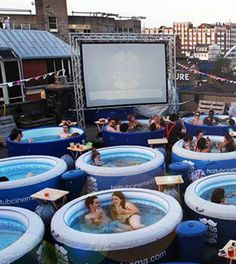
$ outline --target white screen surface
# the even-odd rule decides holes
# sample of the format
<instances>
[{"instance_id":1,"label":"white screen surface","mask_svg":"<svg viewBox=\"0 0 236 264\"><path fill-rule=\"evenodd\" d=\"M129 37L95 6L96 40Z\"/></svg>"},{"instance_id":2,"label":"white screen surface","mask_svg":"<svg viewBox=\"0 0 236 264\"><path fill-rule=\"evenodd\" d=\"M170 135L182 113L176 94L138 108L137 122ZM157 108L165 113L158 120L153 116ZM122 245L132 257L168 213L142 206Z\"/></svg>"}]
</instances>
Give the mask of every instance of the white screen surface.
<instances>
[{"instance_id":1,"label":"white screen surface","mask_svg":"<svg viewBox=\"0 0 236 264\"><path fill-rule=\"evenodd\" d=\"M126 44L122 43L110 44L95 44L82 44L82 51L83 67L84 81L86 100L86 106L89 107L139 104L162 103L167 103L167 98L166 62L165 53L165 44L161 43L155 44L151 43L143 44Z\"/></svg>"}]
</instances>

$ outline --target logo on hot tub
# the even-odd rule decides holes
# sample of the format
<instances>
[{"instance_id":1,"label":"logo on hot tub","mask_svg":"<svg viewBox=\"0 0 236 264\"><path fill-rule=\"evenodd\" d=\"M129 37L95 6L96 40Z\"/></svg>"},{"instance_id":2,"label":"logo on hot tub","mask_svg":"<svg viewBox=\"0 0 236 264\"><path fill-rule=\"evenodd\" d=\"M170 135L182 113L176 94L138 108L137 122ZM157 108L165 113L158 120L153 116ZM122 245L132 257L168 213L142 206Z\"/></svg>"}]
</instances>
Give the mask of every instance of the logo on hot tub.
<instances>
[{"instance_id":1,"label":"logo on hot tub","mask_svg":"<svg viewBox=\"0 0 236 264\"><path fill-rule=\"evenodd\" d=\"M67 250L63 247L57 244L55 244L55 248L57 257L57 263L60 264L69 264L69 262L67 254Z\"/></svg>"},{"instance_id":2,"label":"logo on hot tub","mask_svg":"<svg viewBox=\"0 0 236 264\"><path fill-rule=\"evenodd\" d=\"M88 191L87 189L88 193L89 193L93 192L98 191L97 181L96 178L92 177L88 177Z\"/></svg>"},{"instance_id":3,"label":"logo on hot tub","mask_svg":"<svg viewBox=\"0 0 236 264\"><path fill-rule=\"evenodd\" d=\"M199 218L199 221L204 224L207 225L208 229L206 237L206 241L210 244L216 244L217 242L218 237L217 222L214 222L213 220L205 218Z\"/></svg>"}]
</instances>

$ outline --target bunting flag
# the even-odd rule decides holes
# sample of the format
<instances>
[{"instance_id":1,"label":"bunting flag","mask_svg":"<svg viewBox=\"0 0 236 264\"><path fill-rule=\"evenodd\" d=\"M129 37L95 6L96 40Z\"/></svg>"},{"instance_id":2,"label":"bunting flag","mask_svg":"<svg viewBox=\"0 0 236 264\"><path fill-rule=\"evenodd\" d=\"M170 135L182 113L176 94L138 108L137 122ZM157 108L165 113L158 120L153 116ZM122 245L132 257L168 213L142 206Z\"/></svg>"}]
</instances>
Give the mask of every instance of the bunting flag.
<instances>
[{"instance_id":1,"label":"bunting flag","mask_svg":"<svg viewBox=\"0 0 236 264\"><path fill-rule=\"evenodd\" d=\"M46 79L48 76L52 76L54 73L57 77L61 72L63 76L65 73L65 69L62 69L54 72L51 72L46 74L40 75L33 77L28 78L14 81L12 82L0 83L0 86L4 86L13 87L15 85L20 85L25 82L28 82L32 80L36 80L36 81L42 78L42 79Z\"/></svg>"},{"instance_id":2,"label":"bunting flag","mask_svg":"<svg viewBox=\"0 0 236 264\"><path fill-rule=\"evenodd\" d=\"M179 63L177 63L177 65L190 72L194 72L192 73L197 74L211 78L222 82L228 82L234 84L236 84L236 81L231 80L220 77L210 74L209 74L196 70L193 65L190 67L184 65Z\"/></svg>"}]
</instances>

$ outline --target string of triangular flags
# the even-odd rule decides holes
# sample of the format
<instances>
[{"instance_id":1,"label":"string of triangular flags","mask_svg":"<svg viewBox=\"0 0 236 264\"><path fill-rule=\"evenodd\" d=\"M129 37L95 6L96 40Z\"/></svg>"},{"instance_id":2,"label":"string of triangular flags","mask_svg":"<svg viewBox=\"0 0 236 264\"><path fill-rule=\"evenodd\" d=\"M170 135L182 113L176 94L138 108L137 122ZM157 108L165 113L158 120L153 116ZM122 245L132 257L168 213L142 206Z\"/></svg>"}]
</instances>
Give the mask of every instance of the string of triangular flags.
<instances>
[{"instance_id":1,"label":"string of triangular flags","mask_svg":"<svg viewBox=\"0 0 236 264\"><path fill-rule=\"evenodd\" d=\"M32 80L38 80L42 78L42 79L46 79L48 76L52 76L54 73L57 77L61 72L63 76L65 73L65 69L62 69L57 71L47 73L45 74L40 75L24 79L22 79L11 82L0 83L0 86L6 86L11 87L15 85L20 85L24 82L28 82Z\"/></svg>"},{"instance_id":2,"label":"string of triangular flags","mask_svg":"<svg viewBox=\"0 0 236 264\"><path fill-rule=\"evenodd\" d=\"M202 72L195 69L194 68L193 66L189 67L179 63L177 63L177 65L190 72L193 72L195 74L200 74L200 75L208 77L219 81L226 82L234 84L236 84L236 81L231 80L220 77L213 75Z\"/></svg>"}]
</instances>

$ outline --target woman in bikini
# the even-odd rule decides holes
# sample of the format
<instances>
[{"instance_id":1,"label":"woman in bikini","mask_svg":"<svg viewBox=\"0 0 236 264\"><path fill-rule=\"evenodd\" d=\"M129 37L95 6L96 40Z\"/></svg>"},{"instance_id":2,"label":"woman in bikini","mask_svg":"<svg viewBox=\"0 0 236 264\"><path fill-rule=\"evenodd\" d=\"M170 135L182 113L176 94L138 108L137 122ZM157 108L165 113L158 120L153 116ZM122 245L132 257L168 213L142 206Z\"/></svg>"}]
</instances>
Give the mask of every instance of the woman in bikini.
<instances>
[{"instance_id":1,"label":"woman in bikini","mask_svg":"<svg viewBox=\"0 0 236 264\"><path fill-rule=\"evenodd\" d=\"M112 217L114 220L118 220L125 224L126 224L130 225L133 230L139 229L144 227L146 225L141 224L140 210L136 207L136 205L128 201L127 202L123 193L119 191L115 191L112 196Z\"/></svg>"}]
</instances>

